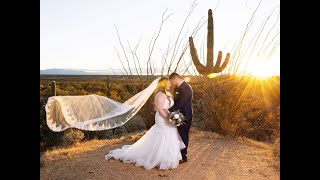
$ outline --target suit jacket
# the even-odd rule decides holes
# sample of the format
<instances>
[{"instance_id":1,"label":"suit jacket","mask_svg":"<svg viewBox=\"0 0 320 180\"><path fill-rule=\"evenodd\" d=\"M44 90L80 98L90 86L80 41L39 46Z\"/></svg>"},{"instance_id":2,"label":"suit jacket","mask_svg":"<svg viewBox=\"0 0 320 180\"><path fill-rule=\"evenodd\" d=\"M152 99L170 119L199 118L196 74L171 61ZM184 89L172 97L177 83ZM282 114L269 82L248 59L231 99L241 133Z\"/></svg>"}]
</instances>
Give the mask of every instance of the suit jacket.
<instances>
[{"instance_id":1,"label":"suit jacket","mask_svg":"<svg viewBox=\"0 0 320 180\"><path fill-rule=\"evenodd\" d=\"M185 82L184 82L177 88L176 93L176 95L174 99L174 104L170 109L169 107L169 111L173 112L172 111L180 109L180 112L186 117L186 121L192 121L192 113L193 115L192 108L192 104L193 92L191 86Z\"/></svg>"}]
</instances>

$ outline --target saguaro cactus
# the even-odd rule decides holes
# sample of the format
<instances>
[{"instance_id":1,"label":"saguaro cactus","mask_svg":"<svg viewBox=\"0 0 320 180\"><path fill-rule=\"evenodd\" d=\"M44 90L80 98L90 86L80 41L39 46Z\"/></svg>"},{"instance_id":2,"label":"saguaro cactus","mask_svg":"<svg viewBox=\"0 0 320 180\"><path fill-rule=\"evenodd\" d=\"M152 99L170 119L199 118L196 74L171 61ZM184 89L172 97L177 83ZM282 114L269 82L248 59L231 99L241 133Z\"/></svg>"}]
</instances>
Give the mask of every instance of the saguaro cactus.
<instances>
[{"instance_id":1,"label":"saguaro cactus","mask_svg":"<svg viewBox=\"0 0 320 180\"><path fill-rule=\"evenodd\" d=\"M212 11L210 8L208 11L208 24L207 43L207 59L206 66L202 65L199 60L196 49L193 42L193 38L189 36L190 51L192 58L194 64L198 72L202 75L206 75L214 73L219 73L223 71L221 70L224 70L228 63L230 58L230 53L227 53L224 63L220 66L222 57L222 51L219 51L217 60L215 66L213 63L214 53L213 49L214 45L214 31L213 22Z\"/></svg>"},{"instance_id":2,"label":"saguaro cactus","mask_svg":"<svg viewBox=\"0 0 320 180\"><path fill-rule=\"evenodd\" d=\"M107 77L105 89L106 95L109 96L110 94L111 86L110 82L110 78L108 75Z\"/></svg>"},{"instance_id":3,"label":"saguaro cactus","mask_svg":"<svg viewBox=\"0 0 320 180\"><path fill-rule=\"evenodd\" d=\"M56 83L57 82L53 81L51 83L51 96L56 96Z\"/></svg>"}]
</instances>

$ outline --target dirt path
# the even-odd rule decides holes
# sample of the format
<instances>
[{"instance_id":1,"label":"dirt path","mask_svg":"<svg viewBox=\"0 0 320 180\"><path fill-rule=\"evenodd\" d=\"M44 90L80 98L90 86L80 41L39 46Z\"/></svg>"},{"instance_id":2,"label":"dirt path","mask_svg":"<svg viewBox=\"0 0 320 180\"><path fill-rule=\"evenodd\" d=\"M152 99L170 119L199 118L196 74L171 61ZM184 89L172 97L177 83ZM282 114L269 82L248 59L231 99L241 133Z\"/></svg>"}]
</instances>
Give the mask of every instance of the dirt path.
<instances>
[{"instance_id":1,"label":"dirt path","mask_svg":"<svg viewBox=\"0 0 320 180\"><path fill-rule=\"evenodd\" d=\"M40 170L40 176L41 180L62 179L66 180L71 179L79 180L132 179L181 179L185 180L198 179L216 179L220 180L229 179L264 179L273 180L280 179L279 167L275 165L275 160L273 159L272 150L270 145L242 138L234 139L223 137L213 133L191 130L188 154L188 162L180 165L176 169L164 171L156 169L146 170L141 167L137 167L132 164L127 164L114 159L106 160L103 158L109 150L120 147L125 144L131 144L144 133L125 136L127 137L111 140L99 140L91 141L78 145L78 148L61 150L49 153L45 157L45 164Z\"/></svg>"}]
</instances>

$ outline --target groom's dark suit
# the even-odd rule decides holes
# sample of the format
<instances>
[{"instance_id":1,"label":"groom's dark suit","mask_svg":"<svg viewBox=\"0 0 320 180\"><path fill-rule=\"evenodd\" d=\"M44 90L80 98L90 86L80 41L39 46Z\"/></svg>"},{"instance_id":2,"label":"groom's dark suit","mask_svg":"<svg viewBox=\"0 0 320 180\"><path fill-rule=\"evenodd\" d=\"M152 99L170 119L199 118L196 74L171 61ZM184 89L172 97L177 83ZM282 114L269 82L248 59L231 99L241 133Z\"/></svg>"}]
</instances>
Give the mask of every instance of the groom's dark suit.
<instances>
[{"instance_id":1,"label":"groom's dark suit","mask_svg":"<svg viewBox=\"0 0 320 180\"><path fill-rule=\"evenodd\" d=\"M189 130L191 125L192 117L192 103L193 93L192 89L188 83L184 82L177 88L176 93L176 95L174 99L174 105L168 110L172 112L172 111L180 109L180 112L186 117L185 124L182 125L177 127L180 135L186 147L185 149L181 150L182 157L183 159L187 159L187 150L189 138Z\"/></svg>"}]
</instances>

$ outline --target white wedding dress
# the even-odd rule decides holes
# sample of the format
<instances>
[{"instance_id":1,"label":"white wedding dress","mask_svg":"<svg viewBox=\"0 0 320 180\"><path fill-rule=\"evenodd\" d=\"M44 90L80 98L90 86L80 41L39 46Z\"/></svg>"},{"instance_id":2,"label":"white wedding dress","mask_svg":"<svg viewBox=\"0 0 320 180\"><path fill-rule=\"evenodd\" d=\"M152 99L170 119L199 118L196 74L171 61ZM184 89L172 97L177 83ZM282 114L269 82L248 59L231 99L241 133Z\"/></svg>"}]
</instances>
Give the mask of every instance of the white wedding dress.
<instances>
[{"instance_id":1,"label":"white wedding dress","mask_svg":"<svg viewBox=\"0 0 320 180\"><path fill-rule=\"evenodd\" d=\"M121 148L109 151L109 153L105 157L106 161L111 158L119 159L126 163L135 163L136 166L141 166L148 170L158 166L160 170L164 170L176 168L179 164L179 162L182 158L180 150L186 148L177 130L177 128L170 125L167 119L165 119L156 111L155 119L155 123L138 141L131 145L125 145ZM167 98L164 98L163 109L168 109L172 106L174 102L172 98L170 98L170 103ZM155 99L166 97L163 92L158 92Z\"/></svg>"}]
</instances>

